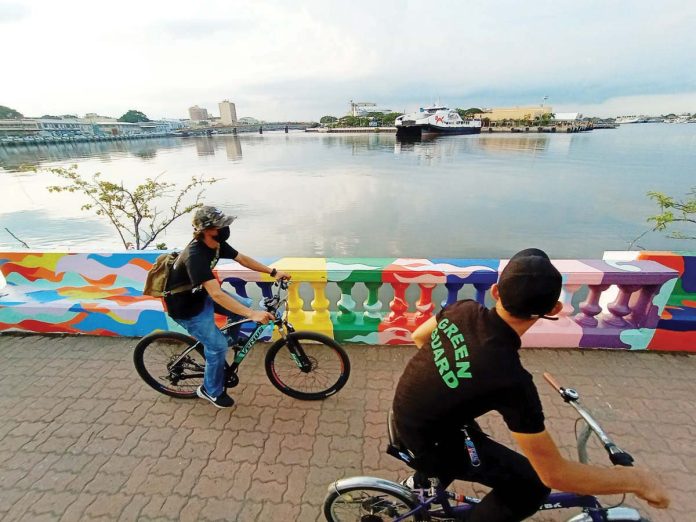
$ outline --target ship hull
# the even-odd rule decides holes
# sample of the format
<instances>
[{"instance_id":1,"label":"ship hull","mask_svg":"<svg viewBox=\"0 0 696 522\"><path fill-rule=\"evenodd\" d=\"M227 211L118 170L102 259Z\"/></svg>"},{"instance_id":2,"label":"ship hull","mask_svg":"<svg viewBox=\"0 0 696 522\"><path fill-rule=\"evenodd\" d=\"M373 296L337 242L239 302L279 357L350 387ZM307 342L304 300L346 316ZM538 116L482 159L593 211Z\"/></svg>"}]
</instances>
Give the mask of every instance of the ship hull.
<instances>
[{"instance_id":1,"label":"ship hull","mask_svg":"<svg viewBox=\"0 0 696 522\"><path fill-rule=\"evenodd\" d=\"M481 130L480 126L443 127L428 124L419 125L399 126L397 128L397 137L410 138L417 138L423 135L457 135L480 134Z\"/></svg>"}]
</instances>

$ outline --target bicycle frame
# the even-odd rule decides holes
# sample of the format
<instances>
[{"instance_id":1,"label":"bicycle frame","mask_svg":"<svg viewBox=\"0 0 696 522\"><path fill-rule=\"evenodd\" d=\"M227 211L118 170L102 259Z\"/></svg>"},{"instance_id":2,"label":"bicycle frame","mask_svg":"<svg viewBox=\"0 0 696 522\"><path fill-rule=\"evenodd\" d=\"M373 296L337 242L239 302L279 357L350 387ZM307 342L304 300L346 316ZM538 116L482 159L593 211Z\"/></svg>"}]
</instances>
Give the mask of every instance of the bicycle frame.
<instances>
[{"instance_id":1,"label":"bicycle frame","mask_svg":"<svg viewBox=\"0 0 696 522\"><path fill-rule=\"evenodd\" d=\"M280 283L278 292L272 297L264 300L265 305L268 311L275 313L275 319L271 322L267 324L258 323L244 344L236 351L234 361L226 369L226 374L234 373L252 348L265 331L270 327L270 335L277 327L282 338L287 338L287 334L295 331L293 327L287 320L287 309L282 309L287 302L287 298L280 299L280 289L287 289L288 282ZM169 367L174 367L180 363L192 350L196 350L202 353L203 347L199 340L183 352L173 361L169 365ZM227 324L219 330L223 333L236 326L253 321L250 319L242 319L242 320ZM300 368L304 365L298 358L292 347L291 350L291 355Z\"/></svg>"}]
</instances>

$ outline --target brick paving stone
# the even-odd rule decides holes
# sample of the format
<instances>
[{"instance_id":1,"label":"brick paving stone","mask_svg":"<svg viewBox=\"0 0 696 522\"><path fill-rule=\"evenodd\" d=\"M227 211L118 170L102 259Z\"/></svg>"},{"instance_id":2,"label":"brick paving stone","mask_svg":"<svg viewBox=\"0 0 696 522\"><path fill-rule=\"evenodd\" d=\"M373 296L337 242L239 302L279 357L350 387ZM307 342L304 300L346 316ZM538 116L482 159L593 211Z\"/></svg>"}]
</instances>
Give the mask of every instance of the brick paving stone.
<instances>
[{"instance_id":1,"label":"brick paving stone","mask_svg":"<svg viewBox=\"0 0 696 522\"><path fill-rule=\"evenodd\" d=\"M240 373L241 384L230 392L238 404L232 410L218 410L200 400L177 400L160 395L143 383L132 368L132 339L0 335L0 478L0 517L9 520L149 520L322 520L321 506L329 483L341 477L366 474L393 480L404 479L410 470L386 454L386 416L398 378L414 348L347 346L353 370L351 379L343 391L326 401L299 401L280 394L268 381L263 365L263 349L251 353ZM633 452L638 464L655 468L673 492L673 506L667 511L654 510L632 496L627 499L653 521L690 522L696 512L696 405L688 399L696 390L696 356L629 352L529 349L520 354L538 384L548 424L564 455L574 457L574 413L545 385L541 373L550 370L564 384L579 388L585 403L619 444ZM485 430L504 444L513 444L509 433L498 415L487 415L480 421ZM558 522L570 514L548 512L531 518L537 522ZM456 491L485 494L486 487L456 482ZM599 446L590 448L590 456L601 465L608 462ZM27 403L26 396L53 399Z\"/></svg>"}]
</instances>

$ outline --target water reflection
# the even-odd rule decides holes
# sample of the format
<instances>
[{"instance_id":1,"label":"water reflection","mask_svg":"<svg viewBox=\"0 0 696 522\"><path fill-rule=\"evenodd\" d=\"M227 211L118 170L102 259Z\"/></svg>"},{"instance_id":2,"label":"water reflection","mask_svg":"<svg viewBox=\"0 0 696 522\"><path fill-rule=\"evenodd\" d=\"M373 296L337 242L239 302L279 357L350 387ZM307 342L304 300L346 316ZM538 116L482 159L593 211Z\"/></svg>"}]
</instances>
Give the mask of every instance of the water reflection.
<instances>
[{"instance_id":1,"label":"water reflection","mask_svg":"<svg viewBox=\"0 0 696 522\"><path fill-rule=\"evenodd\" d=\"M195 137L194 141L198 157L199 156L215 156L215 140L210 137Z\"/></svg>"},{"instance_id":2,"label":"water reflection","mask_svg":"<svg viewBox=\"0 0 696 522\"><path fill-rule=\"evenodd\" d=\"M51 144L35 144L10 147L0 146L0 168L10 171L16 171L22 166L38 166L43 163L50 162L58 162L75 159L86 158L98 158L104 161L110 161L113 156L124 156L131 155L148 160L155 157L158 149L171 149L180 147L182 143L180 138L149 138L145 139L122 141Z\"/></svg>"},{"instance_id":3,"label":"water reflection","mask_svg":"<svg viewBox=\"0 0 696 522\"><path fill-rule=\"evenodd\" d=\"M231 161L236 161L242 159L242 148L240 139L236 136L225 136L223 138L227 155L227 159Z\"/></svg>"}]
</instances>

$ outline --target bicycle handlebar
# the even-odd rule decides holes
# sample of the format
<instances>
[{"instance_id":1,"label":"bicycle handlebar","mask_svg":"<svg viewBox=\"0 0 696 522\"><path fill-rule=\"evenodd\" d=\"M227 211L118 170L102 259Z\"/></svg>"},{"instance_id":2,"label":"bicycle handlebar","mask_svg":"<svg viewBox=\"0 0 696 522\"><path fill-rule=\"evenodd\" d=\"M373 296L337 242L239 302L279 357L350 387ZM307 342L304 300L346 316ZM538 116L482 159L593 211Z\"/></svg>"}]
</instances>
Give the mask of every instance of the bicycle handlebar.
<instances>
[{"instance_id":1,"label":"bicycle handlebar","mask_svg":"<svg viewBox=\"0 0 696 522\"><path fill-rule=\"evenodd\" d=\"M610 460L614 465L627 466L632 466L634 460L632 456L627 452L618 447L604 431L596 420L592 417L590 413L579 404L579 394L575 389L562 387L554 377L546 371L543 376L546 381L560 394L564 401L574 407L582 419L586 422L588 429L595 433L601 441L608 454ZM586 454L584 446L587 444L587 437L580 437L578 440L578 451L582 462L583 458Z\"/></svg>"}]
</instances>

